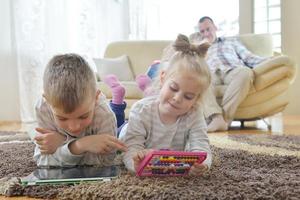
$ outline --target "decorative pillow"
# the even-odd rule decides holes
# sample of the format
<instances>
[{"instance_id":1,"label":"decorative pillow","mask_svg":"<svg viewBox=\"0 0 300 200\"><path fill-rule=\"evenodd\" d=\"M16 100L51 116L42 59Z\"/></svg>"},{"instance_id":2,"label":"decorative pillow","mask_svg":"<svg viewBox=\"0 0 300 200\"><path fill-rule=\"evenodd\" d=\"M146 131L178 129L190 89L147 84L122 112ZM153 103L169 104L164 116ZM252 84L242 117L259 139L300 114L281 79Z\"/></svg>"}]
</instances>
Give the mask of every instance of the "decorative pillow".
<instances>
[{"instance_id":1,"label":"decorative pillow","mask_svg":"<svg viewBox=\"0 0 300 200\"><path fill-rule=\"evenodd\" d=\"M134 77L126 55L122 55L122 56L115 58L105 58L97 59L99 58L94 58L94 62L95 62L98 74L99 75L101 80L103 80L104 77L109 74L113 74L117 76L120 81L130 81L134 80Z\"/></svg>"}]
</instances>

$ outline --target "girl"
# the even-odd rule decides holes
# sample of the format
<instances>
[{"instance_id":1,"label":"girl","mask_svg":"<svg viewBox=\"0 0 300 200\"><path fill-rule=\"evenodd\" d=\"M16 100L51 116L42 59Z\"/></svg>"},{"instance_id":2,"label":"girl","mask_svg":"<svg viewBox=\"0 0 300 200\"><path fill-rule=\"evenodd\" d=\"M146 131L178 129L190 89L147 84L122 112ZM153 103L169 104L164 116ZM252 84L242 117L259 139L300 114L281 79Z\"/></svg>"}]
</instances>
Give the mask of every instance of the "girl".
<instances>
[{"instance_id":1,"label":"girl","mask_svg":"<svg viewBox=\"0 0 300 200\"><path fill-rule=\"evenodd\" d=\"M157 79L154 83L154 88L158 89L157 95L153 95L145 98L135 103L130 112L128 123L124 126L122 132L125 128L126 133L123 139L128 149L124 156L123 160L127 168L132 171L136 171L140 163L148 152L153 149L166 149L184 151L203 151L207 152L207 159L201 164L194 164L189 173L195 175L200 175L210 167L212 158L208 137L206 131L206 123L204 119L202 111L199 106L202 97L210 84L210 74L204 57L209 46L207 42L199 45L190 44L188 38L183 35L179 35L173 45L176 52L161 71ZM113 82L117 82L115 78ZM109 85L117 85L115 83Z\"/></svg>"}]
</instances>

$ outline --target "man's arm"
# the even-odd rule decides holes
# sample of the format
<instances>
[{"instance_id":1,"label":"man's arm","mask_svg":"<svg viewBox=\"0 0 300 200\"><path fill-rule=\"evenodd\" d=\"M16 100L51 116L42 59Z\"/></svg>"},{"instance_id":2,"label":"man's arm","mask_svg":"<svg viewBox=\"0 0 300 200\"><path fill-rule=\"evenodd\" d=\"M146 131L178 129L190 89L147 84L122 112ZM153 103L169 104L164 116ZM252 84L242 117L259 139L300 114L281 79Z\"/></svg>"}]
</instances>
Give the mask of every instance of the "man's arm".
<instances>
[{"instance_id":1,"label":"man's arm","mask_svg":"<svg viewBox=\"0 0 300 200\"><path fill-rule=\"evenodd\" d=\"M258 64L268 59L267 57L263 57L256 55L251 52L242 44L240 40L236 39L233 42L234 47L239 57L245 64L247 66L252 68Z\"/></svg>"}]
</instances>

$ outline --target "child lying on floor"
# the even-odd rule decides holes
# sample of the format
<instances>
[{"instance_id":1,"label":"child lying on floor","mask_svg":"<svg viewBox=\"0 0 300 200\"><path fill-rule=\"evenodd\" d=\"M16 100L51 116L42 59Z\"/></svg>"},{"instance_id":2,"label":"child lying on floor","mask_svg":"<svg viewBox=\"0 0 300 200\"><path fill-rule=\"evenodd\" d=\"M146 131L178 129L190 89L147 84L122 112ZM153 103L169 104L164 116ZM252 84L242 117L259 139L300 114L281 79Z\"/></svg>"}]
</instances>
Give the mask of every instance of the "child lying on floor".
<instances>
[{"instance_id":1,"label":"child lying on floor","mask_svg":"<svg viewBox=\"0 0 300 200\"><path fill-rule=\"evenodd\" d=\"M94 73L91 69L88 64L81 56L74 54L67 54L63 55L58 55L52 58L45 69L43 80L44 93L43 96L36 105L36 116L38 124L36 130L38 133L34 138L36 145L34 154L34 158L38 166L63 166L86 165L112 165L116 150L126 151L127 149L125 145L115 137L116 133L116 122L114 114L106 103L105 98L100 91L96 89L96 81Z\"/></svg>"},{"instance_id":2,"label":"child lying on floor","mask_svg":"<svg viewBox=\"0 0 300 200\"><path fill-rule=\"evenodd\" d=\"M176 52L166 67L164 67L160 73L156 84L158 91L153 95L136 102L130 111L128 123L122 127L121 134L128 148L123 160L127 168L132 171L136 171L138 166L148 152L153 149L167 149L183 151L203 151L207 152L207 159L201 164L195 163L189 172L194 175L200 175L210 167L212 158L208 137L206 131L206 123L200 107L200 101L205 92L210 84L210 73L204 58L209 45L206 43L199 45L190 44L187 36L179 35L174 45ZM126 106L124 99L124 89L115 76L111 75L104 80L111 88L113 96L111 106L115 112L122 113ZM121 92L121 95L117 95Z\"/></svg>"}]
</instances>

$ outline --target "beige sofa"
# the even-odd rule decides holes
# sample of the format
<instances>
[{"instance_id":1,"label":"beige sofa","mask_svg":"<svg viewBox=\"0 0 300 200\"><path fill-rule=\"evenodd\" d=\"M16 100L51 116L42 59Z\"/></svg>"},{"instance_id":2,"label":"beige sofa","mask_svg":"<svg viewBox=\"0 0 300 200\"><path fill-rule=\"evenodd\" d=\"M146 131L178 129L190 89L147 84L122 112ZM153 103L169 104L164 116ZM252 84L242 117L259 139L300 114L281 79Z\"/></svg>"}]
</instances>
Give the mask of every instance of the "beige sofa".
<instances>
[{"instance_id":1,"label":"beige sofa","mask_svg":"<svg viewBox=\"0 0 300 200\"><path fill-rule=\"evenodd\" d=\"M267 117L282 111L288 105L289 101L287 94L289 86L294 80L296 73L296 68L294 63L286 56L280 56L270 62L265 62L254 68L255 80L249 94L239 107L235 115L235 119L242 120L250 120ZM124 54L128 56L129 63L133 72L134 77L139 74L144 74L149 66L153 61L161 58L163 50L171 41L122 41L120 42L113 42L107 46L104 56L106 58L113 58L118 57ZM254 53L261 56L273 56L272 45L272 40L270 34L249 34L238 36L248 49ZM122 82L126 89L126 100L128 104L126 114L134 102L143 97L142 93L137 86L134 80ZM103 93L109 98L111 98L111 94L108 88L100 80L99 86ZM226 88L225 86L220 86L216 88L216 95L220 100Z\"/></svg>"},{"instance_id":2,"label":"beige sofa","mask_svg":"<svg viewBox=\"0 0 300 200\"><path fill-rule=\"evenodd\" d=\"M155 41L122 41L110 43L107 47L104 54L104 58L114 58L119 57L123 55L127 55L128 57L129 64L133 73L134 77L140 74L144 74L147 70L149 65L153 63L154 60L160 60L164 48L169 45L171 41ZM132 104L143 97L143 93L141 91L138 87L134 79L130 81L121 81L124 86L125 86L126 90L125 99L126 97L127 107L125 111L127 117L128 113ZM111 93L108 87L101 81L98 84L100 89L106 96L109 100L111 97Z\"/></svg>"}]
</instances>

